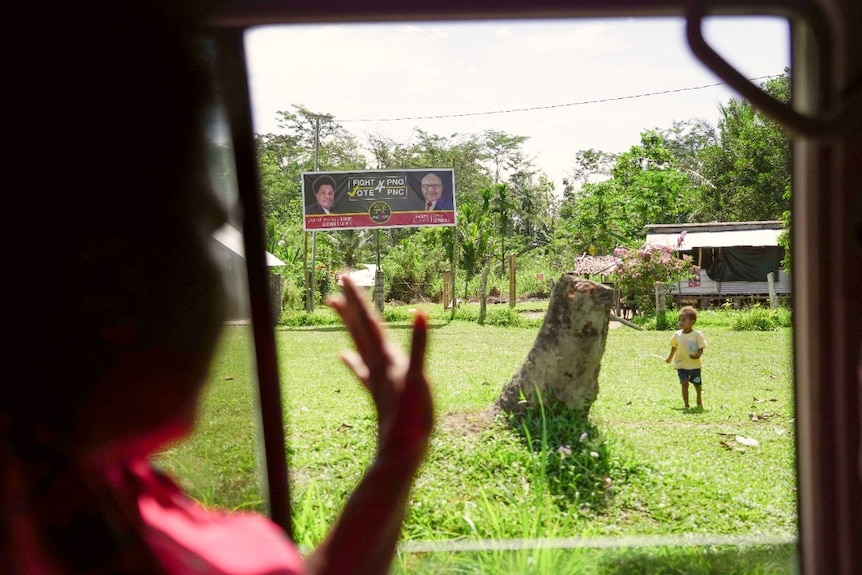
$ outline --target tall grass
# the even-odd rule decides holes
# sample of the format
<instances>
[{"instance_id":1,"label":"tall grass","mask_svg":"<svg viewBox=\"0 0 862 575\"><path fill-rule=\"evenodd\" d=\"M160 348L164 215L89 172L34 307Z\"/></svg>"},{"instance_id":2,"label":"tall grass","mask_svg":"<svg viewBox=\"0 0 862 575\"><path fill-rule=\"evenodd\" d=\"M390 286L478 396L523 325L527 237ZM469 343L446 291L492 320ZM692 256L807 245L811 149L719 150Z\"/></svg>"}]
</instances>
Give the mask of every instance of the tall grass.
<instances>
[{"instance_id":1,"label":"tall grass","mask_svg":"<svg viewBox=\"0 0 862 575\"><path fill-rule=\"evenodd\" d=\"M709 343L704 359L704 411L684 412L675 372L663 362L669 348L669 331L638 331L625 327L610 330L599 379L600 392L587 420L579 420L562 410L550 409L519 418L487 417L486 411L529 352L541 320L532 326L506 327L451 319L451 310L429 310L431 325L428 371L431 375L438 420L428 457L417 478L403 530L404 545L392 570L407 573L791 573L796 525L793 394L789 329L736 331L719 315L702 314L697 324ZM372 407L364 391L337 359L338 352L351 344L342 329L334 324L281 329L277 336L289 448L295 532L302 548L314 547L325 533L373 455L376 429ZM203 403L199 428L192 437L159 455L158 463L172 471L195 498L220 507L266 511L260 483L249 329L243 326L227 328ZM411 311L389 316L392 337L407 346Z\"/></svg>"}]
</instances>

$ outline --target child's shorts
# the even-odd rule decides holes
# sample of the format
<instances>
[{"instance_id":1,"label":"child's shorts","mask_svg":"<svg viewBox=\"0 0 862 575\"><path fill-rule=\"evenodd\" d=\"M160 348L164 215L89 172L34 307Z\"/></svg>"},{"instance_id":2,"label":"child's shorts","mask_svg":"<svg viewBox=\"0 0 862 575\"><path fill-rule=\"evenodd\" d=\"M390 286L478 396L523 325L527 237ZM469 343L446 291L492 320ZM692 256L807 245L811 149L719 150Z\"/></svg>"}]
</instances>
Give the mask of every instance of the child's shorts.
<instances>
[{"instance_id":1,"label":"child's shorts","mask_svg":"<svg viewBox=\"0 0 862 575\"><path fill-rule=\"evenodd\" d=\"M701 368L695 369L679 369L677 370L680 383L689 382L698 387L702 384L701 373Z\"/></svg>"}]
</instances>

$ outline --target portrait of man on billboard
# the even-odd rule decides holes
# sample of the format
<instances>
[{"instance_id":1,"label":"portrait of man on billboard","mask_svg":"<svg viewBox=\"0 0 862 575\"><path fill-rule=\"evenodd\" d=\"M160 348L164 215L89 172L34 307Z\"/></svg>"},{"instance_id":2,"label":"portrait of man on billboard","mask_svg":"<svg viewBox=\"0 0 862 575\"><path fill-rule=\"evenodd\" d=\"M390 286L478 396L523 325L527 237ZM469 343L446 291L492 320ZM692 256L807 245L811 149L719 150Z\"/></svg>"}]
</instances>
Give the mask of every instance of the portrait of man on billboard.
<instances>
[{"instance_id":1,"label":"portrait of man on billboard","mask_svg":"<svg viewBox=\"0 0 862 575\"><path fill-rule=\"evenodd\" d=\"M316 201L306 207L306 215L327 215L335 213L335 207L336 185L334 178L332 176L324 174L316 178L312 184L312 191Z\"/></svg>"},{"instance_id":2,"label":"portrait of man on billboard","mask_svg":"<svg viewBox=\"0 0 862 575\"><path fill-rule=\"evenodd\" d=\"M451 185L451 172L443 174L431 171L421 175L421 179L418 187L421 192L424 204L422 209L425 211L449 211L454 210L454 203L452 191L447 182ZM448 177L441 177L443 175Z\"/></svg>"}]
</instances>

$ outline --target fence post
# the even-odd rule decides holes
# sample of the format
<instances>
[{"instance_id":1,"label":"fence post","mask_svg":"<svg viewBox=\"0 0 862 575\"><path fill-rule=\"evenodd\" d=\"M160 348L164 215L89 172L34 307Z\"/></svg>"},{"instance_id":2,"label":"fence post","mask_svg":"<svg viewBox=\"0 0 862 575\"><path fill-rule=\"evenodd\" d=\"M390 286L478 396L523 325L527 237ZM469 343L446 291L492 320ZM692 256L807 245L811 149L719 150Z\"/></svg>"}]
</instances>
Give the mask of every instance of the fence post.
<instances>
[{"instance_id":1,"label":"fence post","mask_svg":"<svg viewBox=\"0 0 862 575\"><path fill-rule=\"evenodd\" d=\"M516 291L515 254L510 254L509 259L509 308L515 308L517 296Z\"/></svg>"},{"instance_id":2,"label":"fence post","mask_svg":"<svg viewBox=\"0 0 862 575\"><path fill-rule=\"evenodd\" d=\"M774 274L773 272L769 272L767 275L768 288L770 305L770 309L776 309L778 306L778 301L775 287Z\"/></svg>"}]
</instances>

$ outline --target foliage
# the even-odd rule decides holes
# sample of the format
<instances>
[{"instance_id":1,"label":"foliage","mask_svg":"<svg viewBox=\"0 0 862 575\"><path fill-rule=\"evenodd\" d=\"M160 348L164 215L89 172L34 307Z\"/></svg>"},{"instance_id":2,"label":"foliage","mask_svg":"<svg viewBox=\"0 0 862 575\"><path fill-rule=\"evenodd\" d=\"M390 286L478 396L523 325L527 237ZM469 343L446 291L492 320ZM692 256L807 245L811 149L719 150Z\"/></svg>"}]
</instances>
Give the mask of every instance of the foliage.
<instances>
[{"instance_id":1,"label":"foliage","mask_svg":"<svg viewBox=\"0 0 862 575\"><path fill-rule=\"evenodd\" d=\"M708 184L701 186L698 200L700 221L752 221L780 219L790 208L789 186L791 178L790 136L781 125L764 114L747 101L732 99L721 107L717 141L705 148L701 154L703 165L702 174ZM762 90L779 101L788 102L790 97L790 72L786 69L784 75L769 80L760 86Z\"/></svg>"},{"instance_id":2,"label":"foliage","mask_svg":"<svg viewBox=\"0 0 862 575\"><path fill-rule=\"evenodd\" d=\"M634 291L637 308L647 314L655 312L655 285L660 281L664 286L666 297L670 297L669 288L675 283L697 275L699 268L693 264L691 256L685 255L678 257L677 251L685 236L684 231L677 241L676 247L658 245L646 243L637 248L618 248L613 251L618 262L615 272L618 277L621 292Z\"/></svg>"},{"instance_id":3,"label":"foliage","mask_svg":"<svg viewBox=\"0 0 862 575\"><path fill-rule=\"evenodd\" d=\"M432 299L438 299L442 291L442 273L448 266L444 247L441 240L443 231L432 228L424 228L392 247L383 262L386 299L400 301L407 303Z\"/></svg>"},{"instance_id":4,"label":"foliage","mask_svg":"<svg viewBox=\"0 0 862 575\"><path fill-rule=\"evenodd\" d=\"M781 263L782 267L789 273L792 267L791 246L791 210L785 209L781 216L781 220L784 228L781 233L778 239L778 243L784 250L784 256ZM784 199L789 205L791 198L791 188L789 182L785 189L784 195Z\"/></svg>"},{"instance_id":5,"label":"foliage","mask_svg":"<svg viewBox=\"0 0 862 575\"><path fill-rule=\"evenodd\" d=\"M676 316L678 315L677 312L669 310L665 310L662 312L656 314L656 329L661 331L675 328L677 325Z\"/></svg>"},{"instance_id":6,"label":"foliage","mask_svg":"<svg viewBox=\"0 0 862 575\"><path fill-rule=\"evenodd\" d=\"M437 135L416 127L408 143L370 135L361 142L330 115L316 113L299 104L279 113L280 132L255 136L268 250L287 263L286 273L296 286L305 285L304 270L309 268L312 250L305 250L310 234L303 232L301 173L315 168L337 171L365 169L370 161L376 169L447 167L454 168L459 225L425 236L418 227L377 230L385 239L377 244L366 230L316 233L315 263L324 263L329 270L350 268L379 254L387 279L387 299L425 301L440 298L440 272L454 266L465 299L480 294L482 282L475 277L487 278L487 290L509 291L505 283L509 254L541 259L539 266L554 275L571 269L576 257L583 254L605 255L620 247L638 246L644 239L646 224L781 219L790 227L790 172L789 137L777 124L742 100L731 99L723 106L716 127L702 119L677 121L669 128L642 129L639 143L618 154L591 149L578 152L572 174L564 179L562 194L555 193L554 185L522 149L528 138L490 129L478 134ZM761 88L783 102L789 98L789 76L787 72L766 82ZM790 266L790 236L786 231L779 240L785 249L784 269ZM646 310L652 308L652 286L639 295Z\"/></svg>"},{"instance_id":7,"label":"foliage","mask_svg":"<svg viewBox=\"0 0 862 575\"><path fill-rule=\"evenodd\" d=\"M283 278L282 286L283 290L281 310L295 310L301 308L304 304L304 286L299 286L292 275L288 275Z\"/></svg>"},{"instance_id":8,"label":"foliage","mask_svg":"<svg viewBox=\"0 0 862 575\"><path fill-rule=\"evenodd\" d=\"M485 147L488 156L492 163L494 185L500 183L504 170L520 170L524 160L521 147L529 138L525 136L517 136L494 130L484 130Z\"/></svg>"},{"instance_id":9,"label":"foliage","mask_svg":"<svg viewBox=\"0 0 862 575\"><path fill-rule=\"evenodd\" d=\"M781 324L781 320L777 309L764 308L759 303L738 312L734 318L733 329L737 331L771 331L777 329Z\"/></svg>"},{"instance_id":10,"label":"foliage","mask_svg":"<svg viewBox=\"0 0 862 575\"><path fill-rule=\"evenodd\" d=\"M324 306L317 308L313 312L301 311L296 311L288 308L283 310L278 322L279 325L286 327L320 326L333 325L339 325L340 319L327 307Z\"/></svg>"},{"instance_id":11,"label":"foliage","mask_svg":"<svg viewBox=\"0 0 862 575\"><path fill-rule=\"evenodd\" d=\"M589 181L589 176L582 173L585 165L604 170L610 158L592 151L583 153L579 160L583 163L578 178L586 179L579 189L567 189L559 210L561 218L582 254L606 255L618 246L635 244L643 238L645 224L686 222L692 210L695 186L689 169L685 171L680 159L674 157L672 143L666 135L657 130L648 130L641 133L641 143L616 157L608 178L598 181Z\"/></svg>"},{"instance_id":12,"label":"foliage","mask_svg":"<svg viewBox=\"0 0 862 575\"><path fill-rule=\"evenodd\" d=\"M769 331L781 328L792 328L792 313L789 307L781 306L774 309L769 309L757 304L741 309L736 309L728 302L727 306L721 308L698 310L697 329L707 329L712 328L731 329L737 331ZM677 329L678 309L667 309L663 314L641 315L635 317L633 321L645 330L668 330Z\"/></svg>"},{"instance_id":13,"label":"foliage","mask_svg":"<svg viewBox=\"0 0 862 575\"><path fill-rule=\"evenodd\" d=\"M484 188L479 191L480 201L475 203L468 203L461 208L460 213L459 238L461 267L464 271L464 299L467 299L467 291L470 280L490 263L493 232L491 202L494 192L494 188ZM503 184L495 186L505 188Z\"/></svg>"},{"instance_id":14,"label":"foliage","mask_svg":"<svg viewBox=\"0 0 862 575\"><path fill-rule=\"evenodd\" d=\"M495 326L508 327L515 327L523 325L524 321L523 317L514 309L507 306L492 309L488 314L484 323Z\"/></svg>"}]
</instances>

